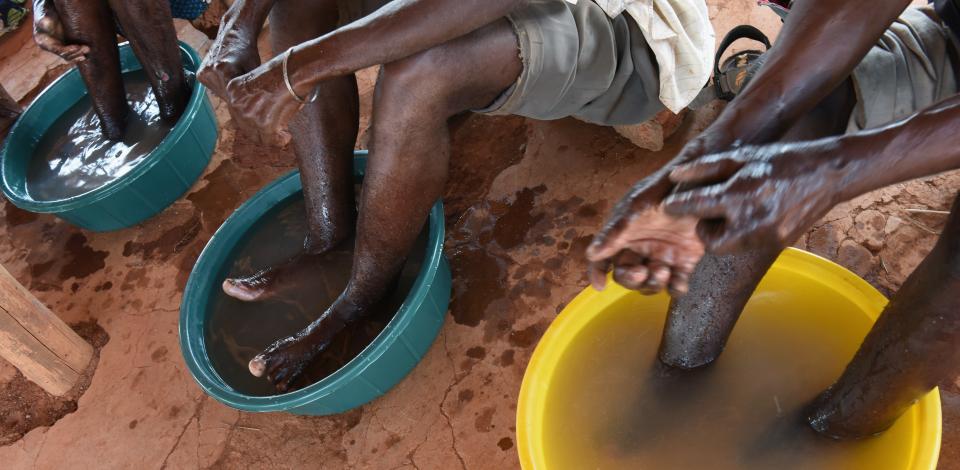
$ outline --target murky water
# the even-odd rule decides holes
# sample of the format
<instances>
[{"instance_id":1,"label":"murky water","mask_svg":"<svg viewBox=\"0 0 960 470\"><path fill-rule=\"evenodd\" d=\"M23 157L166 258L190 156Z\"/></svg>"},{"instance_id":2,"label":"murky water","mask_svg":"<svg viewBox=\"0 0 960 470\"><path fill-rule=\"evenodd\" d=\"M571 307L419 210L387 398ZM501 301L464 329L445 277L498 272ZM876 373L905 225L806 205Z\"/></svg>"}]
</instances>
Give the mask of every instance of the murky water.
<instances>
[{"instance_id":1,"label":"murky water","mask_svg":"<svg viewBox=\"0 0 960 470\"><path fill-rule=\"evenodd\" d=\"M803 282L795 290L755 294L724 353L714 365L702 370L686 372L664 369L656 358L667 302L651 307L650 302L621 306L590 322L563 355L564 366L552 380L546 402L545 453L549 458L546 468L557 469L902 469L908 466L910 456L898 451L894 443L908 435L909 422L903 420L879 437L856 441L834 441L816 434L803 420L803 407L837 378L869 327L866 317L844 314L857 306L818 284Z\"/></svg>"},{"instance_id":2,"label":"murky water","mask_svg":"<svg viewBox=\"0 0 960 470\"><path fill-rule=\"evenodd\" d=\"M47 131L38 144L28 170L26 188L29 195L36 200L54 201L80 195L98 188L126 174L146 158L168 133L172 127L161 120L158 104L144 71L139 70L124 74L124 80L130 112L123 141L110 141L102 135L98 117L94 111L89 95L85 96L63 114Z\"/></svg>"},{"instance_id":3,"label":"murky water","mask_svg":"<svg viewBox=\"0 0 960 470\"><path fill-rule=\"evenodd\" d=\"M205 333L208 354L215 368L224 380L240 392L260 397L277 393L266 379L252 376L248 370L248 362L276 340L294 334L319 316L340 294L348 281L352 264L353 239L319 257L302 275L302 282L297 287L283 291L276 297L265 301L252 303L242 302L227 296L217 289L209 307L210 313ZM424 228L413 251L404 266L397 284L373 310L371 315L350 325L333 340L329 346L294 385L294 389L311 384L333 373L359 354L384 328L404 301L420 270L426 245L428 230ZM267 215L239 246L233 257L232 268L220 278L248 276L265 267L278 264L299 252L307 231L305 207L302 199L297 199Z\"/></svg>"}]
</instances>

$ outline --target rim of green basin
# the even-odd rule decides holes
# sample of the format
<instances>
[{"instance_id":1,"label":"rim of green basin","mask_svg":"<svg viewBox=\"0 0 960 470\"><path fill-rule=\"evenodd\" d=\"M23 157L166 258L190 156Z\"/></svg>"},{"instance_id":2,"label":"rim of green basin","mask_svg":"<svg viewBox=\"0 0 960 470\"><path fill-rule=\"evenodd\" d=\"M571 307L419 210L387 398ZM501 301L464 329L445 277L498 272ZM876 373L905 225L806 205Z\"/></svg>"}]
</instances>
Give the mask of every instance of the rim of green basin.
<instances>
[{"instance_id":1,"label":"rim of green basin","mask_svg":"<svg viewBox=\"0 0 960 470\"><path fill-rule=\"evenodd\" d=\"M190 275L182 300L179 326L180 344L188 369L204 392L225 404L241 410L258 412L287 411L319 401L362 376L369 365L378 360L406 329L427 298L441 261L444 235L444 216L441 202L437 202L431 209L428 220L429 232L422 267L405 300L380 334L354 358L330 375L306 387L289 393L267 396L255 396L236 391L220 377L206 353L205 324L212 289L219 289L218 277L236 246L263 216L280 204L298 196L302 189L298 171L294 171L269 184L238 208L218 229L200 255ZM362 177L365 170L367 151L358 151L354 160L354 175Z\"/></svg>"},{"instance_id":2,"label":"rim of green basin","mask_svg":"<svg viewBox=\"0 0 960 470\"><path fill-rule=\"evenodd\" d=\"M26 178L26 173L10 175L8 164L3 163L2 175L3 181L2 188L4 193L16 206L29 211L40 213L60 213L87 206L104 199L132 184L142 175L158 164L185 134L201 108L207 90L199 81L194 79L192 92L185 111L174 126L155 149L139 164L122 176L86 193L62 199L48 201L36 200L30 197L24 183L22 192L11 189L20 186L10 184L8 178ZM63 74L46 87L27 108L11 129L0 153L0 162L6 162L8 158L8 150L12 142L20 138L26 138L28 134L20 130L21 124L28 120L24 118L43 106L39 105L49 99L48 92L60 86L67 80L80 80L78 68L72 67L68 72ZM198 53L184 42L178 41L181 52L181 60L188 71L195 72L199 67L201 62ZM121 58L125 54L133 54L129 42L119 43ZM143 69L138 60L134 60L135 66L123 69L124 73Z\"/></svg>"}]
</instances>

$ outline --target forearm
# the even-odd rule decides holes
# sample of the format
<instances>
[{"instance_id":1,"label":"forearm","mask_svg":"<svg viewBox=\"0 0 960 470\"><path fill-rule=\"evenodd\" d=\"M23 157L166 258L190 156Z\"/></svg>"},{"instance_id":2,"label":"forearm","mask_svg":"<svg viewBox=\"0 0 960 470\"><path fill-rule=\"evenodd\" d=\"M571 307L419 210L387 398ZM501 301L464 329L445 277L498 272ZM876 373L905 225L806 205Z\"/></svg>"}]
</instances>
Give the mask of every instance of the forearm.
<instances>
[{"instance_id":1,"label":"forearm","mask_svg":"<svg viewBox=\"0 0 960 470\"><path fill-rule=\"evenodd\" d=\"M891 24L909 4L910 0L798 0L771 50L767 53L768 59L740 96L730 104L718 120L736 129L736 139L742 144L759 144L775 141L801 117L807 113L845 80Z\"/></svg>"},{"instance_id":2,"label":"forearm","mask_svg":"<svg viewBox=\"0 0 960 470\"><path fill-rule=\"evenodd\" d=\"M840 200L848 200L867 192L893 184L950 170L960 168L960 147L957 143L956 131L960 126L960 95L948 99L906 119L878 129L860 132L840 138L832 163L842 174Z\"/></svg>"},{"instance_id":3,"label":"forearm","mask_svg":"<svg viewBox=\"0 0 960 470\"><path fill-rule=\"evenodd\" d=\"M298 90L309 90L319 82L328 78L349 74L366 67L388 63L395 61L464 35L506 15L526 0L394 0L369 15L321 37L295 46L288 64L292 81Z\"/></svg>"}]
</instances>

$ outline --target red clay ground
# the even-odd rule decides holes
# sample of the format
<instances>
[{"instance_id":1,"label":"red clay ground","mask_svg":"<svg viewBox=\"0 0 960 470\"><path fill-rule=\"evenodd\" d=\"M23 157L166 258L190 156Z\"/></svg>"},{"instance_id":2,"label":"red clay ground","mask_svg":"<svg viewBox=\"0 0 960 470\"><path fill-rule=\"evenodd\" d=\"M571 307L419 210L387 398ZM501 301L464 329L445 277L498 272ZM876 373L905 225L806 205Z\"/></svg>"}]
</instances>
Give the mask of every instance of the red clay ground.
<instances>
[{"instance_id":1,"label":"red clay ground","mask_svg":"<svg viewBox=\"0 0 960 470\"><path fill-rule=\"evenodd\" d=\"M707 124L715 108L690 114L678 133L658 153L637 149L614 131L569 120L537 122L516 118L469 117L456 123L451 191L447 199L447 254L454 268L454 302L440 336L419 367L388 395L357 410L335 417L300 417L281 414L241 414L205 397L189 376L179 351L176 331L180 297L191 266L209 237L232 210L266 183L294 167L291 153L254 145L236 134L224 106L215 101L222 129L216 153L206 173L185 197L154 219L131 229L100 235L79 230L51 217L26 214L5 203L0 210L0 262L67 322L96 320L110 336L88 390L77 402L77 410L48 427L38 427L14 443L0 447L0 460L6 468L451 468L494 469L517 468L514 420L516 398L524 368L540 335L569 299L585 286L583 249L611 206L629 185L671 158L684 142ZM798 245L838 261L862 275L887 294L896 289L932 245L944 216L911 210L944 210L960 186L960 174L952 173L885 189L839 206L805 236ZM30 47L0 63L0 79L15 97L30 97L46 71L55 69L60 62ZM748 0L708 1L718 32L748 20L773 34L779 22ZM953 380L942 386L945 428L941 468L960 468L960 389ZM183 38L205 53L206 39L182 24ZM365 104L369 106L373 75L368 71L360 82ZM0 387L16 375L0 372Z\"/></svg>"}]
</instances>

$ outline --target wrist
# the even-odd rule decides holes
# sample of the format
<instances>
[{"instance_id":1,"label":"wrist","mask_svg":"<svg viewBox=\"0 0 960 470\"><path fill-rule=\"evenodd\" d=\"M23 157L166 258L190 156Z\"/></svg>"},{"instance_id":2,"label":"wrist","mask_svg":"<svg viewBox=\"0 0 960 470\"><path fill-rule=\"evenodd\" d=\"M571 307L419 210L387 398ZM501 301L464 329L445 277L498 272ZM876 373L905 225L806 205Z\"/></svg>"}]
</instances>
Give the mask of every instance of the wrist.
<instances>
[{"instance_id":1,"label":"wrist","mask_svg":"<svg viewBox=\"0 0 960 470\"><path fill-rule=\"evenodd\" d=\"M293 89L297 96L303 99L307 99L312 93L318 82L309 70L310 66L309 62L305 58L304 51L296 46L289 48L285 54L288 54L287 61L287 76Z\"/></svg>"},{"instance_id":2,"label":"wrist","mask_svg":"<svg viewBox=\"0 0 960 470\"><path fill-rule=\"evenodd\" d=\"M821 161L837 185L836 198L834 205L854 198L868 191L868 189L864 189L863 182L868 179L870 168L860 164L864 158L864 152L858 138L848 136L843 136L833 139L822 139L823 145Z\"/></svg>"},{"instance_id":3,"label":"wrist","mask_svg":"<svg viewBox=\"0 0 960 470\"><path fill-rule=\"evenodd\" d=\"M728 106L717 120L717 124L721 125L731 138L730 146L761 145L775 142L791 124L783 115L780 100L773 96L766 98L764 93L758 92L740 96Z\"/></svg>"}]
</instances>

